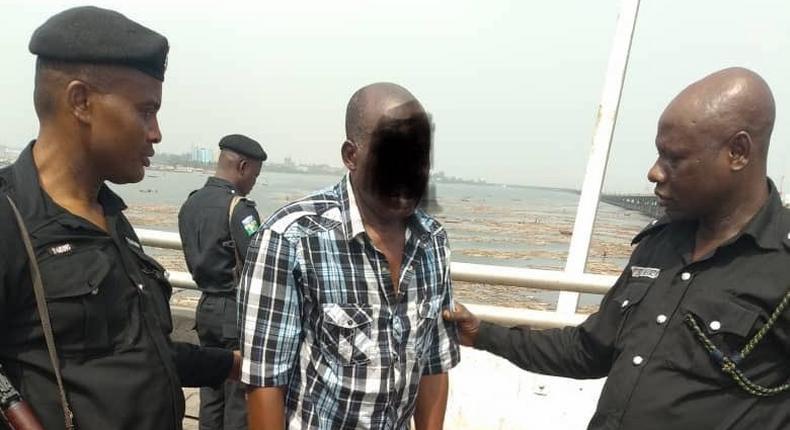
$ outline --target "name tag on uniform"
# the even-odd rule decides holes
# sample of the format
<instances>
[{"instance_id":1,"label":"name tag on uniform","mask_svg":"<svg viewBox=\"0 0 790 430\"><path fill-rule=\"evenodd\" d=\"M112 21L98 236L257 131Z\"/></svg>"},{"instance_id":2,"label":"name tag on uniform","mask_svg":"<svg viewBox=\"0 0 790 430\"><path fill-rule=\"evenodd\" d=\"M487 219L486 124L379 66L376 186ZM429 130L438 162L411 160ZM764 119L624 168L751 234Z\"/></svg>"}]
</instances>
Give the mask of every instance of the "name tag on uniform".
<instances>
[{"instance_id":1,"label":"name tag on uniform","mask_svg":"<svg viewBox=\"0 0 790 430\"><path fill-rule=\"evenodd\" d=\"M635 266L631 266L631 278L645 278L656 279L660 273L660 269L656 268Z\"/></svg>"},{"instance_id":2,"label":"name tag on uniform","mask_svg":"<svg viewBox=\"0 0 790 430\"><path fill-rule=\"evenodd\" d=\"M68 253L72 251L72 245L68 243L63 244L51 247L49 250L52 255L60 255Z\"/></svg>"}]
</instances>

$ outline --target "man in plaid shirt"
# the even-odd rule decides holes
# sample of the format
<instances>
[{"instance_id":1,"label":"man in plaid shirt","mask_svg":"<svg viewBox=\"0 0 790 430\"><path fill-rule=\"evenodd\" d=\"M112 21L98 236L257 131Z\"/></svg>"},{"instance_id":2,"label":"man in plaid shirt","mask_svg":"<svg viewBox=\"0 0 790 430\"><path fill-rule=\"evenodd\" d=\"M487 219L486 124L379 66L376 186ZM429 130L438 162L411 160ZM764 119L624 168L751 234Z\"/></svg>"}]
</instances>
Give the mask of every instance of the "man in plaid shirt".
<instances>
[{"instance_id":1,"label":"man in plaid shirt","mask_svg":"<svg viewBox=\"0 0 790 430\"><path fill-rule=\"evenodd\" d=\"M417 207L426 190L430 171L431 123L419 101L403 87L385 82L363 87L352 96L346 112L346 134L341 153L349 172L338 184L279 209L258 231L249 249L239 291L243 382L249 384L248 403L250 429L408 429L413 414L417 430L442 428L448 389L448 370L460 361L455 327L443 321L439 314L452 303L449 244L443 226Z\"/></svg>"}]
</instances>

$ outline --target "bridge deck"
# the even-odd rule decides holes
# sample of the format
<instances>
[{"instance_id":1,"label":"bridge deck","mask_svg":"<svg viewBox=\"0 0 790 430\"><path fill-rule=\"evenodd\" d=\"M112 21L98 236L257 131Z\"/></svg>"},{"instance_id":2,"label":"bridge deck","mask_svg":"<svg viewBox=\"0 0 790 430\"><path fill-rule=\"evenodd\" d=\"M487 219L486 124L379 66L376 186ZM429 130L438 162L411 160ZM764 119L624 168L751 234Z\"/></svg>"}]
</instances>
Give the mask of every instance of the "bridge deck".
<instances>
[{"instance_id":1,"label":"bridge deck","mask_svg":"<svg viewBox=\"0 0 790 430\"><path fill-rule=\"evenodd\" d=\"M658 198L654 195L612 194L601 194L600 201L626 209L637 211L650 217L659 218L664 215L664 209L658 203Z\"/></svg>"}]
</instances>

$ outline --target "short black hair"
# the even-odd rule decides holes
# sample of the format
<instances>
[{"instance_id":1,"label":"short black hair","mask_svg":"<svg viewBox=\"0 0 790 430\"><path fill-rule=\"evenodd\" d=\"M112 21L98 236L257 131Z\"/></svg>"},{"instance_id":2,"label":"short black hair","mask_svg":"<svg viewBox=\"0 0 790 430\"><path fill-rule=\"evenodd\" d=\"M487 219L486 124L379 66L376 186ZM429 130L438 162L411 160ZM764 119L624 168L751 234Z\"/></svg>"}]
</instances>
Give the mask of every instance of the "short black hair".
<instances>
[{"instance_id":1,"label":"short black hair","mask_svg":"<svg viewBox=\"0 0 790 430\"><path fill-rule=\"evenodd\" d=\"M58 89L66 85L73 80L80 80L103 92L107 90L113 81L113 75L108 66L76 62L69 62L38 57L35 71L34 106L39 119L44 119L55 113L56 105L55 95Z\"/></svg>"}]
</instances>

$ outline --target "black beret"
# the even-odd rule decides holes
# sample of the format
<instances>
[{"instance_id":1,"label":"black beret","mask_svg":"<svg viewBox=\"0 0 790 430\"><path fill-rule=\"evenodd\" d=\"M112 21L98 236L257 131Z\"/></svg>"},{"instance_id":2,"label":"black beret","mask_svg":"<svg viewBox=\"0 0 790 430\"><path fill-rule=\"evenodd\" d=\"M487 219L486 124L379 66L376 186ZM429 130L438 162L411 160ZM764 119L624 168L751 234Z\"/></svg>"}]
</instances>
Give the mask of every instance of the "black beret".
<instances>
[{"instance_id":1,"label":"black beret","mask_svg":"<svg viewBox=\"0 0 790 430\"><path fill-rule=\"evenodd\" d=\"M43 58L73 62L121 65L136 69L163 82L169 48L167 38L131 20L115 11L88 6L69 9L51 17L34 32L29 43L30 52Z\"/></svg>"},{"instance_id":2,"label":"black beret","mask_svg":"<svg viewBox=\"0 0 790 430\"><path fill-rule=\"evenodd\" d=\"M221 149L227 149L254 159L264 161L267 159L267 155L259 143L251 138L238 134L234 134L223 137L218 144Z\"/></svg>"}]
</instances>

